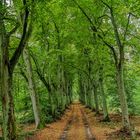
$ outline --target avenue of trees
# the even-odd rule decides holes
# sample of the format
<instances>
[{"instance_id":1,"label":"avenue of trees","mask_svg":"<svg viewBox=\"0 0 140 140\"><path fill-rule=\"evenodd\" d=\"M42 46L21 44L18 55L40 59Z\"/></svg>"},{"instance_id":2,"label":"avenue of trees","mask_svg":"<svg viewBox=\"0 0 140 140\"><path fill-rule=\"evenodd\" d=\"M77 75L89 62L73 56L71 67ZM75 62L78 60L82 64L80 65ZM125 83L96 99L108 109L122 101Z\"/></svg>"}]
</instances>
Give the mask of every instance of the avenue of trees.
<instances>
[{"instance_id":1,"label":"avenue of trees","mask_svg":"<svg viewBox=\"0 0 140 140\"><path fill-rule=\"evenodd\" d=\"M134 0L46 0L0 0L0 102L0 122L2 130L2 138L5 140L17 140L19 135L18 124L35 123L37 129L45 127L45 124L53 121L61 117L65 110L75 99L79 98L80 102L84 104L97 113L103 112L104 121L110 121L109 113L119 113L122 117L122 128L126 131L132 132L134 128L129 119L129 115L140 115L140 89L139 85L140 81L140 1Z\"/></svg>"}]
</instances>

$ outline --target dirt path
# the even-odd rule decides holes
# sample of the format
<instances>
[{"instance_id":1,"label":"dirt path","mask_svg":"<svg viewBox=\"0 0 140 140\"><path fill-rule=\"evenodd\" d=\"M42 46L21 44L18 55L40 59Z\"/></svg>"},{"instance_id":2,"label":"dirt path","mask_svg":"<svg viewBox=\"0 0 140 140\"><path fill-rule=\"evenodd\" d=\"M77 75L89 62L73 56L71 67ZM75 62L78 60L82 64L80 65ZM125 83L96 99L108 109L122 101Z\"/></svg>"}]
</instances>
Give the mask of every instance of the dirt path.
<instances>
[{"instance_id":1,"label":"dirt path","mask_svg":"<svg viewBox=\"0 0 140 140\"><path fill-rule=\"evenodd\" d=\"M60 140L75 140L73 139L80 140L94 140L94 137L93 136L87 120L86 116L85 116L83 107L79 104L74 104L76 105L73 105L74 110L73 111L73 116L71 121L70 119L70 123L67 124L66 128L62 134L62 137L61 135Z\"/></svg>"},{"instance_id":2,"label":"dirt path","mask_svg":"<svg viewBox=\"0 0 140 140\"><path fill-rule=\"evenodd\" d=\"M55 122L49 125L44 129L38 132L32 137L29 137L25 140L95 140L91 131L89 124L87 120L86 114L84 112L84 108L81 104L77 103L71 105L70 109L66 111L65 115L62 118L62 119L57 122Z\"/></svg>"},{"instance_id":3,"label":"dirt path","mask_svg":"<svg viewBox=\"0 0 140 140\"><path fill-rule=\"evenodd\" d=\"M93 134L88 120L86 114L83 110L84 109L81 109L81 113L83 118L84 128L85 126L86 136L87 140L96 140L95 136Z\"/></svg>"},{"instance_id":4,"label":"dirt path","mask_svg":"<svg viewBox=\"0 0 140 140\"><path fill-rule=\"evenodd\" d=\"M52 123L48 125L44 129L37 132L36 133L34 136L26 138L26 140L122 140L120 139L124 138L124 140L131 140L130 138L124 135L119 134L121 133L116 133L121 127L121 116L117 115L110 115L110 117L112 121L110 122L101 122L103 115L96 116L94 112L89 109L78 103L74 103L76 104L72 104L69 109L67 109L65 113L61 119L56 122ZM138 118L132 118L132 121L138 129L139 131L140 121L140 117L136 117ZM140 140L140 136L138 136L137 140Z\"/></svg>"}]
</instances>

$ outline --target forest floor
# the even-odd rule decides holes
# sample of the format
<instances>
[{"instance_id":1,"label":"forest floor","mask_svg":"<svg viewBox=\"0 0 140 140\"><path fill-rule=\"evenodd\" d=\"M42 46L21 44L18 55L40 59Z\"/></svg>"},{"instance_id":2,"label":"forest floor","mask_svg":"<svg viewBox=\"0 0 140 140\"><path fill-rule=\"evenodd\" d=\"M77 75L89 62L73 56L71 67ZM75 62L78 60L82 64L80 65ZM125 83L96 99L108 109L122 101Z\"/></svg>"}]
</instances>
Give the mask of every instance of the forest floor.
<instances>
[{"instance_id":1,"label":"forest floor","mask_svg":"<svg viewBox=\"0 0 140 140\"><path fill-rule=\"evenodd\" d=\"M105 122L101 121L102 119L102 115L97 115L92 111L90 109L86 108L82 105L78 103L73 103L66 111L66 112L61 119L53 123L47 125L45 129L38 131L34 134L34 136L27 137L26 140L131 140L131 139L127 133L123 133L123 131L119 131L121 127L121 116L117 115L110 115L111 121L112 122ZM134 125L137 131L138 130L140 133L140 117L131 117L131 121ZM138 136L137 136L136 140L140 140L140 135ZM32 126L28 128L30 129L29 130L34 127Z\"/></svg>"}]
</instances>

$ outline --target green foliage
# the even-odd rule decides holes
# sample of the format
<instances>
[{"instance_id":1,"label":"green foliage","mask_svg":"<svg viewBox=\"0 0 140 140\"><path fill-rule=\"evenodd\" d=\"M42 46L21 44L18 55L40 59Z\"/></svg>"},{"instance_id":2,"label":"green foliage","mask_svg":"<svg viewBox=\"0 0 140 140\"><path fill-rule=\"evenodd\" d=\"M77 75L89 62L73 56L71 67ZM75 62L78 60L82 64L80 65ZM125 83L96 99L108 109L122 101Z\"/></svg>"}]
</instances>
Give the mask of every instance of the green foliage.
<instances>
[{"instance_id":1,"label":"green foliage","mask_svg":"<svg viewBox=\"0 0 140 140\"><path fill-rule=\"evenodd\" d=\"M26 42L26 46L29 50L30 54L36 93L39 103L39 108L41 116L41 120L45 123L49 123L60 118L69 104L74 100L79 100L83 103L92 108L95 108L94 90L96 87L99 100L99 108L102 109L102 102L99 85L100 80L102 79L109 112L121 113L119 97L117 93L115 60L111 49L105 44L108 44L115 49L117 60L119 61L120 51L117 45L115 36L116 36L115 32L111 23L110 12L108 7L111 7L113 12L120 40L124 47L124 74L125 90L127 98L129 113L133 115L136 114L140 115L140 90L139 86L140 82L140 69L139 62L140 58L139 35L140 30L139 21L139 16L140 2L135 0L135 2L131 0L127 1L123 0L114 1L110 0L61 0L35 0L34 10L32 12L32 18L33 31L30 39ZM21 55L19 62L14 71L13 81L14 81L13 87L16 119L18 123L34 123L34 118L31 99L29 89L27 74L22 56ZM15 46L18 46L22 32L22 24L24 7L21 1L17 0L14 0L12 6L4 6L0 5L0 14L5 13L4 20L0 18L0 24L3 20L8 33L15 25L17 21L21 24L16 31L11 36L9 42L9 55L10 59L15 50ZM29 0L26 6L31 10L32 2L33 1ZM1 33L0 35L0 42L1 40ZM0 50L0 57L2 53Z\"/></svg>"}]
</instances>

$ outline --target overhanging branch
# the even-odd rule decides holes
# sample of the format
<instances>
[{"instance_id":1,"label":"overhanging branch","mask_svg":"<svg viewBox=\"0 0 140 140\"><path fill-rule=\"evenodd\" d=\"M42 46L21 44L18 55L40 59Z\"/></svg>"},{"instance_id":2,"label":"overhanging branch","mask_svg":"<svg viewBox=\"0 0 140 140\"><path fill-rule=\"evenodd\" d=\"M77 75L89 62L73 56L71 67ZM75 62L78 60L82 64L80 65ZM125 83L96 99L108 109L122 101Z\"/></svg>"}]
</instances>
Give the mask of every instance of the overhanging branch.
<instances>
[{"instance_id":1,"label":"overhanging branch","mask_svg":"<svg viewBox=\"0 0 140 140\"><path fill-rule=\"evenodd\" d=\"M91 25L91 28L93 32L97 32L97 30L91 19L87 14L84 9L80 6L76 0L73 0L73 1L78 7L85 16Z\"/></svg>"},{"instance_id":2,"label":"overhanging branch","mask_svg":"<svg viewBox=\"0 0 140 140\"><path fill-rule=\"evenodd\" d=\"M32 26L32 21L29 26L28 28L29 13L29 11L27 5L26 0L23 0L23 3L25 7L24 19L23 23L23 27L22 36L18 46L13 55L10 61L10 68L11 72L13 71L15 66L17 63L19 58L22 53L27 41L28 41L30 34L31 36Z\"/></svg>"},{"instance_id":3,"label":"overhanging branch","mask_svg":"<svg viewBox=\"0 0 140 140\"><path fill-rule=\"evenodd\" d=\"M98 31L96 27L89 16L87 14L83 8L75 1L77 0L73 0L78 7L85 16L91 25L92 29L92 30L95 34L95 31L97 34ZM98 35L98 36L108 48L112 51L115 62L116 66L118 63L118 61L116 52L114 48L114 47L104 40L102 36L99 34ZM112 9L110 6L103 1L101 0L103 3L104 4L110 9Z\"/></svg>"},{"instance_id":4,"label":"overhanging branch","mask_svg":"<svg viewBox=\"0 0 140 140\"><path fill-rule=\"evenodd\" d=\"M124 33L123 41L126 41L127 31L128 33L128 28L130 23L131 13L128 14L128 15L126 27Z\"/></svg>"}]
</instances>

